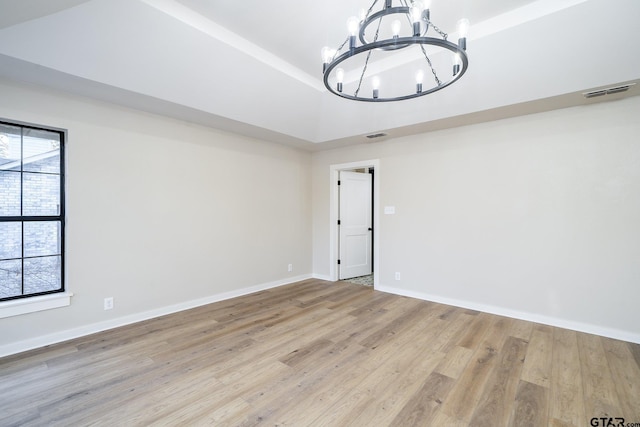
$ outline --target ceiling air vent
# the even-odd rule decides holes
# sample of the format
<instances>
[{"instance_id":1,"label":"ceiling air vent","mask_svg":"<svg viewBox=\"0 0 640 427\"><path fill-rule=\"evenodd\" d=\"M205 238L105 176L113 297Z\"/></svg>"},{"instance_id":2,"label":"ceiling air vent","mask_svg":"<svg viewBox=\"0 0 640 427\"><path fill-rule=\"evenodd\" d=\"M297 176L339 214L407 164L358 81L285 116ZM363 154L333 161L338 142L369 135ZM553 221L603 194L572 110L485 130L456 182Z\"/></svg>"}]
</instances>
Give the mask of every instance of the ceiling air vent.
<instances>
[{"instance_id":1,"label":"ceiling air vent","mask_svg":"<svg viewBox=\"0 0 640 427\"><path fill-rule=\"evenodd\" d=\"M378 133L374 134L366 135L366 138L370 139L374 139L386 136L388 135L385 133Z\"/></svg>"},{"instance_id":2,"label":"ceiling air vent","mask_svg":"<svg viewBox=\"0 0 640 427\"><path fill-rule=\"evenodd\" d=\"M601 91L594 91L582 94L586 97L584 98L592 98L606 95L608 91L604 90L599 90Z\"/></svg>"},{"instance_id":3,"label":"ceiling air vent","mask_svg":"<svg viewBox=\"0 0 640 427\"><path fill-rule=\"evenodd\" d=\"M630 85L623 85L625 86L621 86L613 88L607 89L607 95L612 94L624 92L630 89Z\"/></svg>"},{"instance_id":4,"label":"ceiling air vent","mask_svg":"<svg viewBox=\"0 0 640 427\"><path fill-rule=\"evenodd\" d=\"M595 91L584 93L585 98L592 98L607 95L615 94L624 92L628 91L631 87L635 85L635 83L630 83L630 84L614 87L609 88Z\"/></svg>"}]
</instances>

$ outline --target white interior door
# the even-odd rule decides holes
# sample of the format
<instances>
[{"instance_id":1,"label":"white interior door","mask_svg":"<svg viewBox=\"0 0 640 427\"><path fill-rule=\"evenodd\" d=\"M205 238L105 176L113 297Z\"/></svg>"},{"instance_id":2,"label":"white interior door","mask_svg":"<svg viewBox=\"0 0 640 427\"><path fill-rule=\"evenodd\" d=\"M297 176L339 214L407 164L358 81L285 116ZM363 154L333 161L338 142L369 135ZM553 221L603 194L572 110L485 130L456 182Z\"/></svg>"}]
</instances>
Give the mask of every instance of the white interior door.
<instances>
[{"instance_id":1,"label":"white interior door","mask_svg":"<svg viewBox=\"0 0 640 427\"><path fill-rule=\"evenodd\" d=\"M372 179L371 174L345 171L340 171L339 202L339 257L340 261L339 270L339 279L346 279L370 274L372 270L372 227L371 223L372 191Z\"/></svg>"}]
</instances>

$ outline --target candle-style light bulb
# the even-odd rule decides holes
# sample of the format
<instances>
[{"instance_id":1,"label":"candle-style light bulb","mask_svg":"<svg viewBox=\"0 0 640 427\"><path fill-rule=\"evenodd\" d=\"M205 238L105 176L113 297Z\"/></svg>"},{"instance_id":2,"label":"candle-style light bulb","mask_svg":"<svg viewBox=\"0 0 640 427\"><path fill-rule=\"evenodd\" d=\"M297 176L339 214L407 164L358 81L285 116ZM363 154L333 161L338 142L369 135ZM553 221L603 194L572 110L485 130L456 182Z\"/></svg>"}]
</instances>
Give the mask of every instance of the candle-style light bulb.
<instances>
[{"instance_id":1,"label":"candle-style light bulb","mask_svg":"<svg viewBox=\"0 0 640 427\"><path fill-rule=\"evenodd\" d=\"M416 83L416 93L421 93L422 91L422 87L424 79L424 73L422 70L418 70L415 75Z\"/></svg>"},{"instance_id":2,"label":"candle-style light bulb","mask_svg":"<svg viewBox=\"0 0 640 427\"><path fill-rule=\"evenodd\" d=\"M464 18L465 19L460 19L457 24L459 37L467 37L470 25L470 23L468 19Z\"/></svg>"},{"instance_id":3,"label":"candle-style light bulb","mask_svg":"<svg viewBox=\"0 0 640 427\"><path fill-rule=\"evenodd\" d=\"M423 9L424 7L423 15L423 19L424 21L425 19L427 27L429 24L430 16L431 0L423 0Z\"/></svg>"},{"instance_id":4,"label":"candle-style light bulb","mask_svg":"<svg viewBox=\"0 0 640 427\"><path fill-rule=\"evenodd\" d=\"M327 63L330 62L332 54L332 49L327 46L326 46L321 49L321 54L323 61L323 62Z\"/></svg>"},{"instance_id":5,"label":"candle-style light bulb","mask_svg":"<svg viewBox=\"0 0 640 427\"><path fill-rule=\"evenodd\" d=\"M356 34L357 34L360 22L358 18L355 16L351 16L347 21L347 27L349 34L349 45L351 50L355 49L356 41Z\"/></svg>"},{"instance_id":6,"label":"candle-style light bulb","mask_svg":"<svg viewBox=\"0 0 640 427\"><path fill-rule=\"evenodd\" d=\"M380 79L378 76L374 76L372 79L373 97L375 99L377 99L379 95Z\"/></svg>"},{"instance_id":7,"label":"candle-style light bulb","mask_svg":"<svg viewBox=\"0 0 640 427\"><path fill-rule=\"evenodd\" d=\"M391 27L393 35L393 38L398 38L401 28L401 21L396 19L392 22Z\"/></svg>"},{"instance_id":8,"label":"candle-style light bulb","mask_svg":"<svg viewBox=\"0 0 640 427\"><path fill-rule=\"evenodd\" d=\"M323 64L323 73L325 72L328 65L331 61L333 56L333 50L326 46L321 49L321 53Z\"/></svg>"},{"instance_id":9,"label":"candle-style light bulb","mask_svg":"<svg viewBox=\"0 0 640 427\"><path fill-rule=\"evenodd\" d=\"M468 19L460 19L457 24L458 28L458 32L459 38L458 44L461 49L466 50L466 40L469 30L470 24Z\"/></svg>"},{"instance_id":10,"label":"candle-style light bulb","mask_svg":"<svg viewBox=\"0 0 640 427\"><path fill-rule=\"evenodd\" d=\"M343 88L343 83L345 71L341 68L337 68L339 69L336 69L336 74L337 90L338 92L342 92Z\"/></svg>"},{"instance_id":11,"label":"candle-style light bulb","mask_svg":"<svg viewBox=\"0 0 640 427\"><path fill-rule=\"evenodd\" d=\"M410 10L411 18L412 22L419 22L422 18L422 11L424 10L424 6L422 2L418 0L413 2L410 8Z\"/></svg>"},{"instance_id":12,"label":"candle-style light bulb","mask_svg":"<svg viewBox=\"0 0 640 427\"><path fill-rule=\"evenodd\" d=\"M347 21L347 27L348 31L351 36L355 36L357 33L359 26L360 21L359 20L356 16L351 16Z\"/></svg>"},{"instance_id":13,"label":"candle-style light bulb","mask_svg":"<svg viewBox=\"0 0 640 427\"><path fill-rule=\"evenodd\" d=\"M422 3L419 1L414 1L410 9L410 14L411 20L413 24L413 35L416 36L420 35L422 16L424 8Z\"/></svg>"},{"instance_id":14,"label":"candle-style light bulb","mask_svg":"<svg viewBox=\"0 0 640 427\"><path fill-rule=\"evenodd\" d=\"M461 64L462 63L460 55L456 53L453 57L453 76L455 76L460 72Z\"/></svg>"}]
</instances>

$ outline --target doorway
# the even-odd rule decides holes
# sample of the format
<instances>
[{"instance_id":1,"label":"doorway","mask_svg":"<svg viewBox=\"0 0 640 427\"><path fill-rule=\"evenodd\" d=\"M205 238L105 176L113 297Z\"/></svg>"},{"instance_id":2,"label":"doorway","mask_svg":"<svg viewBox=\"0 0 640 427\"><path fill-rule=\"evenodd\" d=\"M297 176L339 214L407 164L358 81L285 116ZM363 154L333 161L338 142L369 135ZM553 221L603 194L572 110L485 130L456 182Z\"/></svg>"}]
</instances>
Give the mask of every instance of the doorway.
<instances>
[{"instance_id":1,"label":"doorway","mask_svg":"<svg viewBox=\"0 0 640 427\"><path fill-rule=\"evenodd\" d=\"M330 166L331 187L330 210L330 278L334 281L342 279L352 278L355 274L361 282L371 282L371 273L373 273L373 287L378 286L378 278L379 255L378 246L379 238L378 219L380 171L378 159L334 165ZM337 183L346 178L354 185L344 191L342 186ZM352 199L357 200L361 207L346 206L344 196L347 196L347 202ZM368 197L364 197L365 203L369 204L365 212L362 208L364 191L368 191ZM367 185L367 179L373 182ZM367 248L369 255L364 255Z\"/></svg>"},{"instance_id":2,"label":"doorway","mask_svg":"<svg viewBox=\"0 0 640 427\"><path fill-rule=\"evenodd\" d=\"M359 169L352 171L339 171L339 209L338 226L339 234L338 275L340 280L352 279L358 277L368 276L373 273L372 252L372 224L372 198L373 170Z\"/></svg>"}]
</instances>

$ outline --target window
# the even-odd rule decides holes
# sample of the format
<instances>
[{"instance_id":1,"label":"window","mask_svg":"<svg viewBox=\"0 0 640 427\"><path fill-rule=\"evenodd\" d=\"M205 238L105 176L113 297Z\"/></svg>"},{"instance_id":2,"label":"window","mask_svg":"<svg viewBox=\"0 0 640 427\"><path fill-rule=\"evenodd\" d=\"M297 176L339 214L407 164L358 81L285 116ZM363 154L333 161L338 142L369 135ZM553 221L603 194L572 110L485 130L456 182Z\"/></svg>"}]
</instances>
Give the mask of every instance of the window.
<instances>
[{"instance_id":1,"label":"window","mask_svg":"<svg viewBox=\"0 0 640 427\"><path fill-rule=\"evenodd\" d=\"M0 120L0 301L14 300L55 293L64 292L64 154L65 131Z\"/></svg>"}]
</instances>

